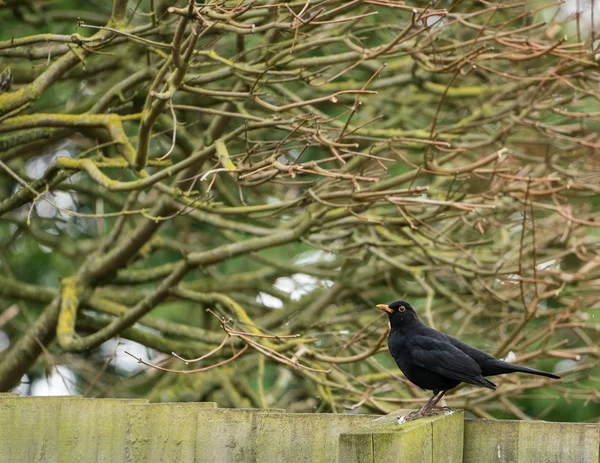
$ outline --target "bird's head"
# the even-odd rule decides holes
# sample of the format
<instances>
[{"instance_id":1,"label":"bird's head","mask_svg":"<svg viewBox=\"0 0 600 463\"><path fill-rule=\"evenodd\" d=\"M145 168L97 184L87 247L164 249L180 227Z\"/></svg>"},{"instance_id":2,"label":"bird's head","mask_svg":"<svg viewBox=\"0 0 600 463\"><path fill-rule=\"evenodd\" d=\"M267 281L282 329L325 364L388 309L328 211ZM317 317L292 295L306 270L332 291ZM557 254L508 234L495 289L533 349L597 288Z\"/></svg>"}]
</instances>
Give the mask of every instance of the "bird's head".
<instances>
[{"instance_id":1,"label":"bird's head","mask_svg":"<svg viewBox=\"0 0 600 463\"><path fill-rule=\"evenodd\" d=\"M416 321L420 321L416 313L409 303L402 300L398 300L387 304L379 304L375 307L387 313L389 318L390 322L392 328L401 326Z\"/></svg>"}]
</instances>

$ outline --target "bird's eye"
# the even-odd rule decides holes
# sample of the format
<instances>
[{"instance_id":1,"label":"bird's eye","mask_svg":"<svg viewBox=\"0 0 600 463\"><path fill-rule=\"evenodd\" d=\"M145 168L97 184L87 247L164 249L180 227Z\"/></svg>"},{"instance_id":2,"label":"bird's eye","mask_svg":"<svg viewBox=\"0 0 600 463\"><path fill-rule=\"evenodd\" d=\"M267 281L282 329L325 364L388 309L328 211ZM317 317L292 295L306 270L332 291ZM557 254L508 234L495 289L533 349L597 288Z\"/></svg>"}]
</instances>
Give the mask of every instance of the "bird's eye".
<instances>
[{"instance_id":1,"label":"bird's eye","mask_svg":"<svg viewBox=\"0 0 600 463\"><path fill-rule=\"evenodd\" d=\"M403 306L401 306L398 308L399 312L405 312L406 308Z\"/></svg>"}]
</instances>

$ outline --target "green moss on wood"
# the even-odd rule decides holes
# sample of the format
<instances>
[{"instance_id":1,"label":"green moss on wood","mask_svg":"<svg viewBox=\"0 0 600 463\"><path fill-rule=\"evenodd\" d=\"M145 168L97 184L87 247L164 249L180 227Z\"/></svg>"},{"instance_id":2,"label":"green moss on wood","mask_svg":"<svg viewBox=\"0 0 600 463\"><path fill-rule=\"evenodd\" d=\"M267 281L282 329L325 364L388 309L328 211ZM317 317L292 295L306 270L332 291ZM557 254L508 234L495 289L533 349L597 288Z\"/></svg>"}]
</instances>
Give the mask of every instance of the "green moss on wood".
<instances>
[{"instance_id":1,"label":"green moss on wood","mask_svg":"<svg viewBox=\"0 0 600 463\"><path fill-rule=\"evenodd\" d=\"M512 462L522 463L531 462L575 462L598 463L600 459L600 425L596 424L574 423L554 423L538 421L506 421L466 420L465 425L464 443L465 449L465 455L464 459L465 463Z\"/></svg>"},{"instance_id":2,"label":"green moss on wood","mask_svg":"<svg viewBox=\"0 0 600 463\"><path fill-rule=\"evenodd\" d=\"M243 409L217 409L215 403L171 403L151 404L138 400L102 399L85 399L77 396L22 398L9 393L0 395L0 461L18 461L135 462L139 461L252 462L341 462L346 463L425 462L574 462L599 463L600 425L590 424L472 420L464 421L462 410L398 425L397 418L410 410L399 410L377 421L370 415L288 414L281 410Z\"/></svg>"}]
</instances>

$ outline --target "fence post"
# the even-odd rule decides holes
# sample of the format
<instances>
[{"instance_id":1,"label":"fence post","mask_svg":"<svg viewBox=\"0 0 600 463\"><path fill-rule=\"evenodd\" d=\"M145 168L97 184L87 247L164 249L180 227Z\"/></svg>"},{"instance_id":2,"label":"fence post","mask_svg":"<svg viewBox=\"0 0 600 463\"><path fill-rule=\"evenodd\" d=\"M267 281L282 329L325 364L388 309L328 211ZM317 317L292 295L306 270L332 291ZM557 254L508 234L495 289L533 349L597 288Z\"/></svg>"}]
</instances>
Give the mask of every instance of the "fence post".
<instances>
[{"instance_id":1,"label":"fence post","mask_svg":"<svg viewBox=\"0 0 600 463\"><path fill-rule=\"evenodd\" d=\"M338 462L343 463L377 463L416 462L423 461L432 462L459 463L463 461L463 425L464 419L462 410L452 410L436 416L423 418L412 422L399 424L397 417L405 415L412 410L399 410L373 422L368 430L361 432L345 433L340 436Z\"/></svg>"}]
</instances>

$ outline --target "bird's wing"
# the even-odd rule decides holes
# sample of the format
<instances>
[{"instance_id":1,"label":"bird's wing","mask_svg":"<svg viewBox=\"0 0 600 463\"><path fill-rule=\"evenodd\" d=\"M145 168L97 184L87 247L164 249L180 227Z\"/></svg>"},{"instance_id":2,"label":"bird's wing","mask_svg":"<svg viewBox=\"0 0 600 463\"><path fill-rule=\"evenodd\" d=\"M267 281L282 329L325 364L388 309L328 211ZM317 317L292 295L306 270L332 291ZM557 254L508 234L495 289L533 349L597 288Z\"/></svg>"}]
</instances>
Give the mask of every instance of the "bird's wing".
<instances>
[{"instance_id":1,"label":"bird's wing","mask_svg":"<svg viewBox=\"0 0 600 463\"><path fill-rule=\"evenodd\" d=\"M479 385L486 387L490 387L486 380L481 376L482 370L478 363L453 345L447 342L424 336L415 336L410 342L409 347L415 363L419 366L451 379L463 382Z\"/></svg>"}]
</instances>

